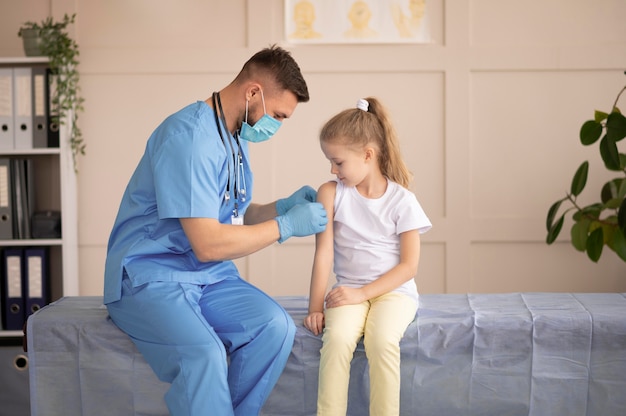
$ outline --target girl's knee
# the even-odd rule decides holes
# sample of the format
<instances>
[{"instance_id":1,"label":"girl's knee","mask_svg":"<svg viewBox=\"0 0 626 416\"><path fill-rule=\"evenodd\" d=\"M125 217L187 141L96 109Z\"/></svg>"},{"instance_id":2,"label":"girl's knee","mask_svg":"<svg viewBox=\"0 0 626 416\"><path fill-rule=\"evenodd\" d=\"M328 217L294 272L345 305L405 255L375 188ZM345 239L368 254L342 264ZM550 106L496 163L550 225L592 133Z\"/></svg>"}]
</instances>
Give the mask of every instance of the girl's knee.
<instances>
[{"instance_id":1,"label":"girl's knee","mask_svg":"<svg viewBox=\"0 0 626 416\"><path fill-rule=\"evenodd\" d=\"M400 350L399 341L394 338L386 338L382 336L377 336L373 337L366 337L364 340L364 345L367 356L383 356L387 354L399 354Z\"/></svg>"},{"instance_id":2,"label":"girl's knee","mask_svg":"<svg viewBox=\"0 0 626 416\"><path fill-rule=\"evenodd\" d=\"M326 328L323 334L323 343L324 347L333 350L348 349L346 350L354 351L359 340L360 340L361 336L360 334L353 334L349 331L336 329L337 330Z\"/></svg>"}]
</instances>

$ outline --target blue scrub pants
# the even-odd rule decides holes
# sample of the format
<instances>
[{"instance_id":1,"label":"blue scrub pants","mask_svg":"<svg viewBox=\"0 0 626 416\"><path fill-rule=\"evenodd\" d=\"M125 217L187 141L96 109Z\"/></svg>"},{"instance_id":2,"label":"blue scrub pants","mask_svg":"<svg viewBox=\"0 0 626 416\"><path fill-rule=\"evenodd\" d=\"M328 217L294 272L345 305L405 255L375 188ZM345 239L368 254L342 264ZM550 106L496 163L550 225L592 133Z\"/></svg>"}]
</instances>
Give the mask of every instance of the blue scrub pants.
<instances>
[{"instance_id":1,"label":"blue scrub pants","mask_svg":"<svg viewBox=\"0 0 626 416\"><path fill-rule=\"evenodd\" d=\"M265 293L238 277L232 277L212 285L201 285L173 282L151 282L135 288L126 276L122 283L122 299L107 305L110 316L116 325L130 336L160 380L172 383L165 397L165 401L172 416L232 415L249 416L258 414L283 370L291 350L295 334L295 325L286 311Z\"/></svg>"}]
</instances>

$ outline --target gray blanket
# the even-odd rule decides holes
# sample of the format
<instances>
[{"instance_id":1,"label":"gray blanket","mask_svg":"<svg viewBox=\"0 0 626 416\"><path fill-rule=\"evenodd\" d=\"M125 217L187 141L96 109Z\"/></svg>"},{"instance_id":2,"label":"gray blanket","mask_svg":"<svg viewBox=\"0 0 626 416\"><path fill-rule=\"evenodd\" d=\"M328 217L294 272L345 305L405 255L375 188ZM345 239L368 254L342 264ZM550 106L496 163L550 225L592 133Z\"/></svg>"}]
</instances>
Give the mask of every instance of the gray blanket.
<instances>
[{"instance_id":1,"label":"gray blanket","mask_svg":"<svg viewBox=\"0 0 626 416\"><path fill-rule=\"evenodd\" d=\"M422 295L416 319L409 327L401 343L402 359L401 414L445 416L464 415L568 415L626 415L626 294L509 293L505 294ZM59 416L88 415L168 415L162 396L169 386L157 379L127 336L111 322L100 297L68 297L49 305L30 317L27 326L32 415ZM314 336L301 325L308 306L306 297L277 297L298 326L293 350L285 369L262 412L266 416L314 416L321 337ZM348 416L366 416L369 391L368 367L362 344L358 345L352 364Z\"/></svg>"}]
</instances>

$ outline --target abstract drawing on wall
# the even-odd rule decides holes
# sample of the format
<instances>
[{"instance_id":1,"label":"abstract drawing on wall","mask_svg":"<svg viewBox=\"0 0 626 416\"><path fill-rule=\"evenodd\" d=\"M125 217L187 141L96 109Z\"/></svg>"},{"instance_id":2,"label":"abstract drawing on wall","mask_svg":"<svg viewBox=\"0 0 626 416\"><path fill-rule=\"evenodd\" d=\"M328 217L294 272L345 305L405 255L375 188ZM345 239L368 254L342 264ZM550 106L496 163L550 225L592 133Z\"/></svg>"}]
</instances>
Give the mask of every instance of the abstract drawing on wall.
<instances>
[{"instance_id":1,"label":"abstract drawing on wall","mask_svg":"<svg viewBox=\"0 0 626 416\"><path fill-rule=\"evenodd\" d=\"M428 15L427 0L285 0L285 39L292 43L403 43L431 43L428 25Z\"/></svg>"}]
</instances>

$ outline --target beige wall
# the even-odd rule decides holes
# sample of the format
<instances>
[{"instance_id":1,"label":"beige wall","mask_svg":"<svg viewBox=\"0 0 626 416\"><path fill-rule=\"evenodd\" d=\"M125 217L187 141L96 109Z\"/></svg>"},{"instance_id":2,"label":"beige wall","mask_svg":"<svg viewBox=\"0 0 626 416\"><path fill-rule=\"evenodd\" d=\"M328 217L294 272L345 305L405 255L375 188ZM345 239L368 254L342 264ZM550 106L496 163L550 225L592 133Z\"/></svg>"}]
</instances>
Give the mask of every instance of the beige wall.
<instances>
[{"instance_id":1,"label":"beige wall","mask_svg":"<svg viewBox=\"0 0 626 416\"><path fill-rule=\"evenodd\" d=\"M335 112L353 105L358 97L377 95L389 106L401 137L403 152L416 178L413 187L435 227L424 237L418 283L421 293L535 291L626 291L626 264L606 249L598 265L573 249L567 240L569 223L555 246L545 245L545 216L550 203L564 195L575 169L585 159L592 160L590 192L596 193L605 177L595 149L585 149L577 143L578 128L597 109L607 110L626 81L623 71L626 67L626 2L622 0L527 0L428 0L433 45L290 45L283 42L283 0L183 0L175 2L159 0L0 0L0 56L23 56L20 40L16 35L20 22L77 12L76 38L81 46L81 84L86 103L81 122L87 145L87 155L80 160L79 185L79 214L80 292L85 295L100 295L107 239L124 187L142 153L148 135L163 118L188 103L203 98L228 83L251 53L274 42L289 48L302 67L313 99L300 107L271 142L252 146L258 201L284 196L306 182L316 187L332 176L316 142L320 125ZM305 237L274 246L238 262L244 276L272 295L307 295L314 239Z\"/></svg>"}]
</instances>

